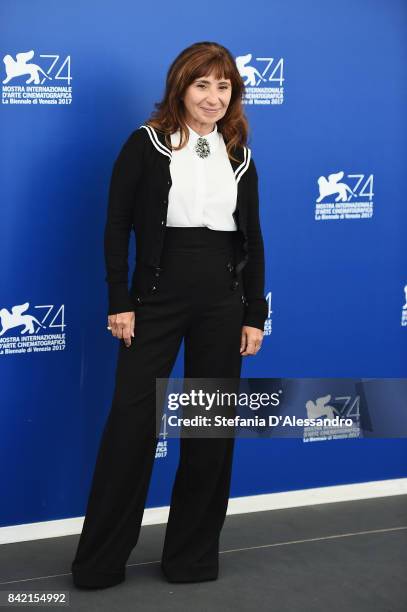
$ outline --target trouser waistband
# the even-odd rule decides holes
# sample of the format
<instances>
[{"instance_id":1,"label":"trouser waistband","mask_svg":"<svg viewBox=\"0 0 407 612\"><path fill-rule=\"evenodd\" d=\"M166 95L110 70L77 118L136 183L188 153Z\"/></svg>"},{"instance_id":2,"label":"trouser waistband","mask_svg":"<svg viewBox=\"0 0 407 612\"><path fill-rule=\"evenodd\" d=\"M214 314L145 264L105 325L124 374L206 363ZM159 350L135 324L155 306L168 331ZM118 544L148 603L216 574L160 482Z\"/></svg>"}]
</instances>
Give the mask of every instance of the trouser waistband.
<instances>
[{"instance_id":1,"label":"trouser waistband","mask_svg":"<svg viewBox=\"0 0 407 612\"><path fill-rule=\"evenodd\" d=\"M164 244L164 249L178 250L179 249L199 250L203 248L220 248L233 249L236 244L237 236L238 231L231 231L213 230L206 227L176 227L170 226L165 229Z\"/></svg>"}]
</instances>

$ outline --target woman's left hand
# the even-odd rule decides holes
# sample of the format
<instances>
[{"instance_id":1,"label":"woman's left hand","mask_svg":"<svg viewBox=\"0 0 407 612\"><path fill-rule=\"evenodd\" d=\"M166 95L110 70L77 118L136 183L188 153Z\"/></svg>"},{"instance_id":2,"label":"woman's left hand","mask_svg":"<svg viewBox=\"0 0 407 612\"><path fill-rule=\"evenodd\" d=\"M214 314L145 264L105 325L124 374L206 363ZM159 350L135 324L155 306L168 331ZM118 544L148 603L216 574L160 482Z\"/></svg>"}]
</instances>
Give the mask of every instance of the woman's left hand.
<instances>
[{"instance_id":1,"label":"woman's left hand","mask_svg":"<svg viewBox=\"0 0 407 612\"><path fill-rule=\"evenodd\" d=\"M260 350L263 340L264 332L257 328L249 326L243 326L241 336L241 344L240 353L242 356L251 355L255 355Z\"/></svg>"}]
</instances>

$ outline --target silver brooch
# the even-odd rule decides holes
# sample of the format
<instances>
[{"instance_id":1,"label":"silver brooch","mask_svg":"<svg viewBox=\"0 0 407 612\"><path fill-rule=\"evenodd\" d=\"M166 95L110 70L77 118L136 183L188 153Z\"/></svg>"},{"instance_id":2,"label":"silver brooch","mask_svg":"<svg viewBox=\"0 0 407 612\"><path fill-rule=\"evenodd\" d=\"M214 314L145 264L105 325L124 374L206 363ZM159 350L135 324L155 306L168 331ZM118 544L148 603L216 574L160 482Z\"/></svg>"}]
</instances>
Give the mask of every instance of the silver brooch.
<instances>
[{"instance_id":1,"label":"silver brooch","mask_svg":"<svg viewBox=\"0 0 407 612\"><path fill-rule=\"evenodd\" d=\"M208 157L210 153L210 148L209 143L207 139L203 137L199 137L194 148L199 157L204 158Z\"/></svg>"}]
</instances>

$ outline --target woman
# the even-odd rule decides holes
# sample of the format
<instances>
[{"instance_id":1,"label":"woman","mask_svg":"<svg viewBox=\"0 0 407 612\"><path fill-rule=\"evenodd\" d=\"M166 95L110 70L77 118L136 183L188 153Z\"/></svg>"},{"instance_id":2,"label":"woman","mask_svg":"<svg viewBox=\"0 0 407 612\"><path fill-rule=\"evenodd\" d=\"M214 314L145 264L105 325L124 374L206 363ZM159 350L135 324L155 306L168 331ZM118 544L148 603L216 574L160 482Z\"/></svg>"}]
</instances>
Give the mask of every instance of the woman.
<instances>
[{"instance_id":1,"label":"woman","mask_svg":"<svg viewBox=\"0 0 407 612\"><path fill-rule=\"evenodd\" d=\"M175 60L168 71L165 96L150 119L131 134L116 159L111 179L105 238L105 256L109 294L108 330L120 341L113 401L101 440L83 527L72 569L74 582L77 587L104 588L125 580L125 565L139 535L158 438L155 427L155 379L169 377L181 343L184 338L185 377L240 378L242 356L255 355L261 347L268 306L264 296L264 250L259 221L257 175L250 149L246 145L248 126L241 103L244 86L231 53L218 43L204 42L187 47ZM180 438L180 459L173 488L161 564L162 573L169 582L211 581L218 577L219 537L227 510L234 442L231 438ZM130 292L128 288L128 249L130 232L134 228L136 239L136 262Z\"/></svg>"}]
</instances>

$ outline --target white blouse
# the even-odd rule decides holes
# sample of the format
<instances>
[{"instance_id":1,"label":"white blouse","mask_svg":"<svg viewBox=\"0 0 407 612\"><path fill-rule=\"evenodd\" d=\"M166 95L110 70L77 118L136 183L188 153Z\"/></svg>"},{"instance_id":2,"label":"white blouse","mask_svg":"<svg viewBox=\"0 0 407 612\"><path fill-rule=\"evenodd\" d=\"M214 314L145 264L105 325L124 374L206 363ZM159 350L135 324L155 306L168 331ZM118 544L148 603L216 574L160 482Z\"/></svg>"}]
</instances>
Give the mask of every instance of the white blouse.
<instances>
[{"instance_id":1,"label":"white blouse","mask_svg":"<svg viewBox=\"0 0 407 612\"><path fill-rule=\"evenodd\" d=\"M173 150L170 165L170 171L172 182L168 197L167 226L181 227L192 226L205 226L213 230L234 231L238 229L232 215L236 207L237 193L237 186L233 170L227 155L225 142L215 123L214 131L204 136L209 143L210 153L208 157L202 159L194 150L195 144L200 135L188 125L189 135L188 144L178 151ZM180 130L171 135L171 145L179 146L180 138Z\"/></svg>"}]
</instances>

